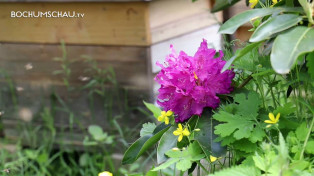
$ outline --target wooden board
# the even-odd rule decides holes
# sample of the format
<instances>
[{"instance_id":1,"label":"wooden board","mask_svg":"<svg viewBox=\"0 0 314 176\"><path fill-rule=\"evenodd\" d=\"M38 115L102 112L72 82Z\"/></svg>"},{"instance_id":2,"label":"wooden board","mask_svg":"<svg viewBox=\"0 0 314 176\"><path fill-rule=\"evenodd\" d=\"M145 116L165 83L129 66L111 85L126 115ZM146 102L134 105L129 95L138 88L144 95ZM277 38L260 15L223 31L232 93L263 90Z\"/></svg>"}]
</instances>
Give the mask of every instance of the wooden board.
<instances>
[{"instance_id":1,"label":"wooden board","mask_svg":"<svg viewBox=\"0 0 314 176\"><path fill-rule=\"evenodd\" d=\"M83 55L86 55L94 59L98 63L98 67L104 69L112 67L115 71L117 80L123 87L133 89L147 90L150 89L150 81L148 68L149 58L149 48L145 47L131 47L97 46L66 46L67 53L67 57L70 61L77 60L77 61L70 65L71 73L70 80L72 84L86 84L86 82L80 80L81 77L90 77L92 73L85 72L88 67L87 63L84 62ZM0 43L0 68L4 69L12 78L16 82L27 82L34 85L48 85L52 84L57 85L63 85L63 75L54 75L53 72L61 69L61 63L53 60L56 57L62 57L62 51L60 45L30 44L18 44ZM32 64L32 69L28 70L26 68L28 64Z\"/></svg>"},{"instance_id":2,"label":"wooden board","mask_svg":"<svg viewBox=\"0 0 314 176\"><path fill-rule=\"evenodd\" d=\"M180 1L176 0L155 0L149 3L150 15L150 24L152 39L153 44L183 35L204 28L208 27L217 23L222 20L222 13L211 14L209 10L210 10L210 5L208 0L199 0L193 3L191 0L184 0Z\"/></svg>"},{"instance_id":3,"label":"wooden board","mask_svg":"<svg viewBox=\"0 0 314 176\"><path fill-rule=\"evenodd\" d=\"M39 43L58 43L62 40L69 44L112 45L119 45L128 46L132 45L137 46L148 46L150 43L148 13L148 2L135 2L113 3L100 2L88 3L81 2L77 3L50 3L38 2L36 3L0 3L0 42L16 42ZM45 12L51 11L68 12L84 13L84 17L80 18L48 18L44 17L40 18L11 18L11 11L33 11L37 13L38 11Z\"/></svg>"}]
</instances>

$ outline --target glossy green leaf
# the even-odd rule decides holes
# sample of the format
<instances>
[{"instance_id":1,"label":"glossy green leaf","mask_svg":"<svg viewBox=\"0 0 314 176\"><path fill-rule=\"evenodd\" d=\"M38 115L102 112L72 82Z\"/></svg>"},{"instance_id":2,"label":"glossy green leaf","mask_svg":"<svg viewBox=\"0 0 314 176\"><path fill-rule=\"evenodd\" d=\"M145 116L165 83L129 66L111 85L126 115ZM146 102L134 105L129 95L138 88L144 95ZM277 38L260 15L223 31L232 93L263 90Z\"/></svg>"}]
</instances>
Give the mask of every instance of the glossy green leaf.
<instances>
[{"instance_id":1,"label":"glossy green leaf","mask_svg":"<svg viewBox=\"0 0 314 176\"><path fill-rule=\"evenodd\" d=\"M216 0L216 1L212 9L211 10L212 13L220 11L231 6L236 3L240 1L241 0Z\"/></svg>"},{"instance_id":2,"label":"glossy green leaf","mask_svg":"<svg viewBox=\"0 0 314 176\"><path fill-rule=\"evenodd\" d=\"M144 101L143 102L148 109L152 112L155 118L159 118L157 117L160 116L161 112L161 109L155 106L154 104L148 103Z\"/></svg>"},{"instance_id":3,"label":"glossy green leaf","mask_svg":"<svg viewBox=\"0 0 314 176\"><path fill-rule=\"evenodd\" d=\"M274 34L285 30L293 26L294 26L303 19L299 15L289 14L284 14L274 17L270 18L259 26L252 35L249 41L252 42L256 42L264 40L269 38Z\"/></svg>"},{"instance_id":4,"label":"glossy green leaf","mask_svg":"<svg viewBox=\"0 0 314 176\"><path fill-rule=\"evenodd\" d=\"M259 46L262 42L261 40L260 42L252 43L248 45L242 49L237 52L236 55L231 58L229 58L231 59L227 61L223 68L221 72L223 72L229 68L234 61L240 58L245 55L251 51L255 48Z\"/></svg>"},{"instance_id":5,"label":"glossy green leaf","mask_svg":"<svg viewBox=\"0 0 314 176\"><path fill-rule=\"evenodd\" d=\"M310 4L310 1L306 0L298 0L301 5L303 8L307 16L310 23L313 24L314 24L314 21L312 15L313 17L313 11L314 7L313 6L314 2L313 0Z\"/></svg>"},{"instance_id":6,"label":"glossy green leaf","mask_svg":"<svg viewBox=\"0 0 314 176\"><path fill-rule=\"evenodd\" d=\"M201 130L199 131L194 133L194 138L200 145L203 151L208 158L210 155L217 156L217 157L223 155L225 152L225 148L220 145L220 142L214 142L217 136L215 135L213 131L214 129L213 125L214 125L213 121L216 121L212 119L212 114L209 109L205 109L203 112L202 116L199 119L197 124L195 128L199 128Z\"/></svg>"},{"instance_id":7,"label":"glossy green leaf","mask_svg":"<svg viewBox=\"0 0 314 176\"><path fill-rule=\"evenodd\" d=\"M272 52L270 57L272 66L275 71L280 74L287 74L293 66L297 59L300 55L309 52L314 51L314 29L312 28L298 26L287 32L278 36L275 40L272 48Z\"/></svg>"},{"instance_id":8,"label":"glossy green leaf","mask_svg":"<svg viewBox=\"0 0 314 176\"><path fill-rule=\"evenodd\" d=\"M177 145L177 136L173 135L173 131L177 130L176 129L176 127L172 126L168 131L164 133L160 140L159 144L157 148L157 163L160 164L166 161L168 158L165 154L165 153L173 148Z\"/></svg>"},{"instance_id":9,"label":"glossy green leaf","mask_svg":"<svg viewBox=\"0 0 314 176\"><path fill-rule=\"evenodd\" d=\"M130 164L137 160L145 151L153 145L157 143L161 137L161 136L171 127L163 124L165 123L163 123L156 127L156 128L152 134L144 136L139 139L132 144L125 153L123 158L122 160L122 164Z\"/></svg>"},{"instance_id":10,"label":"glossy green leaf","mask_svg":"<svg viewBox=\"0 0 314 176\"><path fill-rule=\"evenodd\" d=\"M255 9L246 11L237 15L233 17L227 21L220 27L219 32L223 34L232 34L242 25L252 20L257 18L266 16L274 13L287 12L297 12L302 13L302 8L261 8L263 9L258 8L260 9Z\"/></svg>"}]
</instances>

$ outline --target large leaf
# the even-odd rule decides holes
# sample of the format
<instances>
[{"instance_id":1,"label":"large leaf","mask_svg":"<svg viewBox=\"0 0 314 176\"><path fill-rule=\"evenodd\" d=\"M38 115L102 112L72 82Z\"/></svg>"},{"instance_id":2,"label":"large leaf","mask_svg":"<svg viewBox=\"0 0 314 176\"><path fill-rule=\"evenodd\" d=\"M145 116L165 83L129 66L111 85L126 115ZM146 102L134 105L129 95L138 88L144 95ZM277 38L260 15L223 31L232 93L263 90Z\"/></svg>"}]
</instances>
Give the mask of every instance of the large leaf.
<instances>
[{"instance_id":1,"label":"large leaf","mask_svg":"<svg viewBox=\"0 0 314 176\"><path fill-rule=\"evenodd\" d=\"M281 74L285 74L289 73L290 70L299 56L302 54L309 52L314 51L314 29L312 28L298 26L294 28L286 33L279 35L275 40L272 48L272 52L270 57L271 61L271 64L273 68L276 72Z\"/></svg>"},{"instance_id":2,"label":"large leaf","mask_svg":"<svg viewBox=\"0 0 314 176\"><path fill-rule=\"evenodd\" d=\"M262 41L260 42L252 43L248 45L242 49L238 51L235 55L236 56L234 56L228 60L221 71L222 72L223 72L229 68L234 61L240 58L245 55L249 52L253 50L255 47L259 46L260 43L262 43Z\"/></svg>"},{"instance_id":3,"label":"large leaf","mask_svg":"<svg viewBox=\"0 0 314 176\"><path fill-rule=\"evenodd\" d=\"M310 23L313 24L314 24L314 21L312 16L313 16L314 3L312 0L311 4L309 0L298 0L301 5L306 13L307 16Z\"/></svg>"},{"instance_id":4,"label":"large leaf","mask_svg":"<svg viewBox=\"0 0 314 176\"><path fill-rule=\"evenodd\" d=\"M159 118L157 117L160 116L161 112L161 109L155 106L154 104L148 103L144 101L143 100L144 105L152 112L155 118Z\"/></svg>"},{"instance_id":5,"label":"large leaf","mask_svg":"<svg viewBox=\"0 0 314 176\"><path fill-rule=\"evenodd\" d=\"M212 13L220 11L226 8L231 6L236 3L240 1L241 0L216 0L216 1L212 9L211 10Z\"/></svg>"},{"instance_id":6,"label":"large leaf","mask_svg":"<svg viewBox=\"0 0 314 176\"><path fill-rule=\"evenodd\" d=\"M125 153L122 162L122 164L130 164L137 160L145 151L153 145L158 142L161 137L170 127L169 125L164 125L164 123L163 123L156 127L156 128L153 133L153 134L146 135L140 138L131 145Z\"/></svg>"},{"instance_id":7,"label":"large leaf","mask_svg":"<svg viewBox=\"0 0 314 176\"><path fill-rule=\"evenodd\" d=\"M280 32L289 28L297 24L302 20L302 17L298 15L290 14L283 14L269 19L260 25L254 32L251 37L249 41L252 42L256 42L264 40L271 37L273 34Z\"/></svg>"},{"instance_id":8,"label":"large leaf","mask_svg":"<svg viewBox=\"0 0 314 176\"><path fill-rule=\"evenodd\" d=\"M246 11L235 16L230 19L226 22L220 27L219 32L223 34L232 34L242 25L248 22L253 19L266 16L274 13L287 12L298 12L302 13L302 8L261 8L263 9L258 8L260 9L255 9Z\"/></svg>"},{"instance_id":9,"label":"large leaf","mask_svg":"<svg viewBox=\"0 0 314 176\"><path fill-rule=\"evenodd\" d=\"M217 136L214 134L213 129L213 125L214 125L213 121L216 121L212 119L212 114L209 109L204 109L202 116L199 118L197 124L195 128L199 128L201 130L197 132L195 132L194 137L195 140L198 141L206 156L208 157L211 155L218 157L219 156L223 155L225 152L225 148L221 146L220 142L214 142Z\"/></svg>"},{"instance_id":10,"label":"large leaf","mask_svg":"<svg viewBox=\"0 0 314 176\"><path fill-rule=\"evenodd\" d=\"M176 127L172 126L168 131L164 133L160 140L157 150L157 163L160 164L164 162L169 158L167 157L166 157L165 153L176 146L177 142L177 136L173 135L173 131L177 130L176 129Z\"/></svg>"}]
</instances>

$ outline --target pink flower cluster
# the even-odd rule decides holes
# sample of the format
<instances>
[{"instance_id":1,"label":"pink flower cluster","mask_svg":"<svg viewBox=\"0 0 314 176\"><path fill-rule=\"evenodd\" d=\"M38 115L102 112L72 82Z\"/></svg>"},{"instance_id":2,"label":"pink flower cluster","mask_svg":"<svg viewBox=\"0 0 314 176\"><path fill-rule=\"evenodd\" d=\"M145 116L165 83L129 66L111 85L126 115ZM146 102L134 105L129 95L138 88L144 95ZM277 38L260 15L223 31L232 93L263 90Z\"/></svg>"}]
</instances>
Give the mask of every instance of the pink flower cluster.
<instances>
[{"instance_id":1,"label":"pink flower cluster","mask_svg":"<svg viewBox=\"0 0 314 176\"><path fill-rule=\"evenodd\" d=\"M194 57L188 56L185 52L181 51L178 56L171 45L172 53L166 57L165 66L157 62L157 65L162 68L155 78L155 80L161 85L159 92L157 103L166 111L171 110L176 114L176 122L182 122L188 119L193 115L201 115L204 107L215 108L219 106L220 101L216 94L229 94L233 89L231 85L234 74L230 69L222 73L220 72L227 61L222 60L223 55L222 51L219 51L220 55L218 58L214 58L216 51L215 49L209 49L207 46L207 41L204 39Z\"/></svg>"}]
</instances>

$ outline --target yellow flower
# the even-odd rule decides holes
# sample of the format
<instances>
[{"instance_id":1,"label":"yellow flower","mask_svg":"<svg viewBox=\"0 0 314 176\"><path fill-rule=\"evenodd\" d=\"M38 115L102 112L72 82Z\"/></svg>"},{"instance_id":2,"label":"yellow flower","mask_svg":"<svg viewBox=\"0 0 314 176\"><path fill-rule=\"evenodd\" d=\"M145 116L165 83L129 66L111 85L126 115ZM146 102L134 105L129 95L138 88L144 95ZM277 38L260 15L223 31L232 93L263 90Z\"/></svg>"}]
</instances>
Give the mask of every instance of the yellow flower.
<instances>
[{"instance_id":1,"label":"yellow flower","mask_svg":"<svg viewBox=\"0 0 314 176\"><path fill-rule=\"evenodd\" d=\"M210 160L211 162L215 162L218 158L211 155L210 156Z\"/></svg>"},{"instance_id":2,"label":"yellow flower","mask_svg":"<svg viewBox=\"0 0 314 176\"><path fill-rule=\"evenodd\" d=\"M113 174L107 171L106 171L99 173L98 176L113 176Z\"/></svg>"},{"instance_id":3,"label":"yellow flower","mask_svg":"<svg viewBox=\"0 0 314 176\"><path fill-rule=\"evenodd\" d=\"M183 138L183 136L189 136L190 134L189 130L186 128L183 130L182 126L179 122L177 130L176 130L172 133L176 136L180 136L178 138L179 143Z\"/></svg>"},{"instance_id":4,"label":"yellow flower","mask_svg":"<svg viewBox=\"0 0 314 176\"><path fill-rule=\"evenodd\" d=\"M275 124L279 121L280 115L280 114L279 112L276 116L276 119L273 113L269 113L269 119L271 120L266 120L263 122L270 124Z\"/></svg>"},{"instance_id":5,"label":"yellow flower","mask_svg":"<svg viewBox=\"0 0 314 176\"><path fill-rule=\"evenodd\" d=\"M274 5L279 2L277 1L279 0L272 0L272 1Z\"/></svg>"},{"instance_id":6,"label":"yellow flower","mask_svg":"<svg viewBox=\"0 0 314 176\"><path fill-rule=\"evenodd\" d=\"M163 122L165 122L165 124L169 124L169 116L170 116L174 113L170 110L166 112L164 111L162 111L160 116L158 117L158 121Z\"/></svg>"},{"instance_id":7,"label":"yellow flower","mask_svg":"<svg viewBox=\"0 0 314 176\"><path fill-rule=\"evenodd\" d=\"M251 3L251 6L249 7L254 8L256 6L259 1L260 0L249 0L249 3Z\"/></svg>"}]
</instances>

